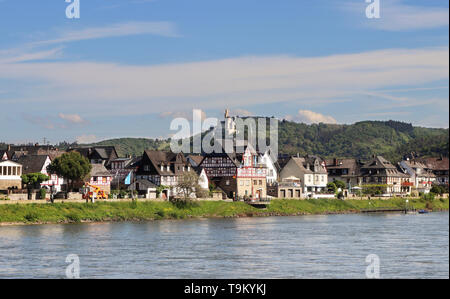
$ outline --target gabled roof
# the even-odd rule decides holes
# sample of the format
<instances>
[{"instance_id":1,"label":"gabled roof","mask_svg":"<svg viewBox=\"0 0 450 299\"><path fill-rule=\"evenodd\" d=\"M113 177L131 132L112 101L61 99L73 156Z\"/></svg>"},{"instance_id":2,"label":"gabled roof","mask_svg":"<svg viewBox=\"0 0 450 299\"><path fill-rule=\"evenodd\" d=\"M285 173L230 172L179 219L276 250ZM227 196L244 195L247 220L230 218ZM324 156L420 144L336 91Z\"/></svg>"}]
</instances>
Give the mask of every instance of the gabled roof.
<instances>
[{"instance_id":1,"label":"gabled roof","mask_svg":"<svg viewBox=\"0 0 450 299\"><path fill-rule=\"evenodd\" d=\"M305 161L306 163L305 158L301 157L291 157L291 160L305 173L309 174L313 174L313 171L304 167Z\"/></svg>"},{"instance_id":2,"label":"gabled roof","mask_svg":"<svg viewBox=\"0 0 450 299\"><path fill-rule=\"evenodd\" d=\"M376 156L362 166L363 169L373 168L374 169L378 169L382 168L387 169L396 169L396 167L390 162L381 156Z\"/></svg>"},{"instance_id":3,"label":"gabled roof","mask_svg":"<svg viewBox=\"0 0 450 299\"><path fill-rule=\"evenodd\" d=\"M111 173L107 170L103 164L90 164L92 165L92 169L90 173L91 178L92 177L97 176L102 177L106 177L111 176Z\"/></svg>"},{"instance_id":4,"label":"gabled roof","mask_svg":"<svg viewBox=\"0 0 450 299\"><path fill-rule=\"evenodd\" d=\"M175 175L173 171L169 167L169 170L165 167L161 170L161 165L165 166L169 166L178 162L188 166L188 162L185 157L182 153L176 154L171 152L167 152L151 150L145 150L143 155L146 155L153 165L154 169L156 170L159 175Z\"/></svg>"},{"instance_id":5,"label":"gabled roof","mask_svg":"<svg viewBox=\"0 0 450 299\"><path fill-rule=\"evenodd\" d=\"M353 158L334 158L332 159L326 159L325 162L327 170L338 169L348 169L348 173L349 175L353 174L357 174L359 172L359 168L362 166L360 162Z\"/></svg>"},{"instance_id":6,"label":"gabled roof","mask_svg":"<svg viewBox=\"0 0 450 299\"><path fill-rule=\"evenodd\" d=\"M42 171L44 167L46 161L49 156L47 155L26 155L28 156L23 156L18 159L17 162L22 165L22 173L26 174L33 173L38 173Z\"/></svg>"},{"instance_id":7,"label":"gabled roof","mask_svg":"<svg viewBox=\"0 0 450 299\"><path fill-rule=\"evenodd\" d=\"M197 165L193 165L196 166L198 165L203 161L204 157L205 156L200 155L189 155L186 157L190 159Z\"/></svg>"},{"instance_id":8,"label":"gabled roof","mask_svg":"<svg viewBox=\"0 0 450 299\"><path fill-rule=\"evenodd\" d=\"M4 155L6 158L6 160L9 160L10 158L8 151L2 150L0 150L0 160L3 160Z\"/></svg>"},{"instance_id":9,"label":"gabled roof","mask_svg":"<svg viewBox=\"0 0 450 299\"><path fill-rule=\"evenodd\" d=\"M78 152L89 159L90 159L95 156L99 157L103 160L109 160L118 157L118 155L115 146L96 146L94 147L84 147L72 148L71 150L77 151Z\"/></svg>"},{"instance_id":10,"label":"gabled roof","mask_svg":"<svg viewBox=\"0 0 450 299\"><path fill-rule=\"evenodd\" d=\"M429 168L436 171L448 171L449 169L449 158L443 157L442 158L438 157L433 157L429 158L424 158L418 159L422 162Z\"/></svg>"}]
</instances>

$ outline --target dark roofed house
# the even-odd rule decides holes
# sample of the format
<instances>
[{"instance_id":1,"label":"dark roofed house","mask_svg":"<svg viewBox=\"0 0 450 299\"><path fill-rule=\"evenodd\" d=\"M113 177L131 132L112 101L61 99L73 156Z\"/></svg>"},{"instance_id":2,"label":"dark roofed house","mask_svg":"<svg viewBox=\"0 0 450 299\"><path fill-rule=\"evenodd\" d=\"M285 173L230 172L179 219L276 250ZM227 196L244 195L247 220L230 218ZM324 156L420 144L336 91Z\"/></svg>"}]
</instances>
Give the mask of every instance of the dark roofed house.
<instances>
[{"instance_id":1,"label":"dark roofed house","mask_svg":"<svg viewBox=\"0 0 450 299\"><path fill-rule=\"evenodd\" d=\"M176 186L178 182L178 177L189 171L194 171L192 167L185 157L183 153L176 154L171 152L167 152L150 150L145 150L136 172L136 180L143 179L148 180L158 186L164 185L162 186L172 187ZM176 196L180 193L174 188L168 188L162 191L162 198L167 198L171 196Z\"/></svg>"},{"instance_id":2,"label":"dark roofed house","mask_svg":"<svg viewBox=\"0 0 450 299\"><path fill-rule=\"evenodd\" d=\"M47 167L51 164L51 159L49 155L25 155L27 156L22 156L16 161L22 165L22 170L23 174L37 173L41 173L46 175L50 177L50 180L41 183L41 187L49 189L53 187L56 192L58 192L62 190L64 183L64 179L59 177L55 174L50 175L47 171Z\"/></svg>"},{"instance_id":3,"label":"dark roofed house","mask_svg":"<svg viewBox=\"0 0 450 299\"><path fill-rule=\"evenodd\" d=\"M381 156L373 156L373 158L363 165L361 166L358 181L359 185L377 185L384 186L384 193L387 194L411 193L411 176Z\"/></svg>"},{"instance_id":4,"label":"dark roofed house","mask_svg":"<svg viewBox=\"0 0 450 299\"><path fill-rule=\"evenodd\" d=\"M129 185L133 181L140 162L143 156L133 158L131 157L122 158L118 158L111 161L109 170L113 178L113 183L112 181L113 186L117 186L117 189L121 185ZM126 178L129 177L129 179Z\"/></svg>"},{"instance_id":5,"label":"dark roofed house","mask_svg":"<svg viewBox=\"0 0 450 299\"><path fill-rule=\"evenodd\" d=\"M421 158L417 160L421 161L424 165L425 164L428 169L431 170L436 177L436 181L438 184L447 185L449 184L449 158L445 157L431 157L429 158Z\"/></svg>"},{"instance_id":6,"label":"dark roofed house","mask_svg":"<svg viewBox=\"0 0 450 299\"><path fill-rule=\"evenodd\" d=\"M193 167L198 167L203 160L204 158L204 156L200 155L187 155L186 157L187 159Z\"/></svg>"},{"instance_id":7,"label":"dark roofed house","mask_svg":"<svg viewBox=\"0 0 450 299\"><path fill-rule=\"evenodd\" d=\"M320 158L316 156L311 156L301 157L297 156L295 157L291 157L280 172L280 179L282 183L288 181L298 181L302 188L302 196L313 195L318 192L324 191L328 182L327 173L325 166L325 162Z\"/></svg>"},{"instance_id":8,"label":"dark roofed house","mask_svg":"<svg viewBox=\"0 0 450 299\"><path fill-rule=\"evenodd\" d=\"M115 146L97 146L93 147L81 147L77 148L69 149L69 151L76 151L78 152L89 160L91 164L104 164L106 168L110 168L112 161L118 158L118 155Z\"/></svg>"},{"instance_id":9,"label":"dark roofed house","mask_svg":"<svg viewBox=\"0 0 450 299\"><path fill-rule=\"evenodd\" d=\"M52 160L66 152L58 149L54 146L50 145L42 145L36 144L34 145L8 145L8 154L10 159L16 161L22 156L31 155L48 155Z\"/></svg>"},{"instance_id":10,"label":"dark roofed house","mask_svg":"<svg viewBox=\"0 0 450 299\"><path fill-rule=\"evenodd\" d=\"M332 182L338 180L344 182L348 186L354 186L358 184L358 177L362 163L355 159L337 158L327 159L325 161L326 169L328 173L328 182Z\"/></svg>"}]
</instances>

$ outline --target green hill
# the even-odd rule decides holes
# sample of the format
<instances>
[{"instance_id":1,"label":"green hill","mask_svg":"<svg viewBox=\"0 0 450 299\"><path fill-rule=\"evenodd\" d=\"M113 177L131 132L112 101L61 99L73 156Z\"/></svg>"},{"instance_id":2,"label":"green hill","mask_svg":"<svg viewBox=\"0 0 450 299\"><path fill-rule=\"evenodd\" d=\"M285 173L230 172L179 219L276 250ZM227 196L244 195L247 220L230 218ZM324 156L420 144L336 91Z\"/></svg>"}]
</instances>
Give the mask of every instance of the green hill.
<instances>
[{"instance_id":1,"label":"green hill","mask_svg":"<svg viewBox=\"0 0 450 299\"><path fill-rule=\"evenodd\" d=\"M365 160L374 154L382 155L393 161L399 161L405 153L415 152L425 156L448 156L449 148L449 130L419 127L415 127L410 124L396 121L364 121L349 125L333 124L308 124L292 122L283 120L279 124L279 152L293 155L299 153L300 155L313 154L325 157L353 157ZM128 154L134 156L140 155L146 149L169 150L169 140L156 140L140 138L121 138L102 141L91 145L116 145L119 155L123 156Z\"/></svg>"},{"instance_id":2,"label":"green hill","mask_svg":"<svg viewBox=\"0 0 450 299\"><path fill-rule=\"evenodd\" d=\"M449 129L438 129L414 127L410 124L393 121L368 121L360 122L350 125L316 124L311 125L301 124L285 121L281 121L279 128L279 151L283 153L305 155L309 153L327 157L353 157L367 160L372 154L382 155L389 160L396 161L400 160L404 154L415 152L421 155L435 156L440 155L448 156L449 147Z\"/></svg>"}]
</instances>

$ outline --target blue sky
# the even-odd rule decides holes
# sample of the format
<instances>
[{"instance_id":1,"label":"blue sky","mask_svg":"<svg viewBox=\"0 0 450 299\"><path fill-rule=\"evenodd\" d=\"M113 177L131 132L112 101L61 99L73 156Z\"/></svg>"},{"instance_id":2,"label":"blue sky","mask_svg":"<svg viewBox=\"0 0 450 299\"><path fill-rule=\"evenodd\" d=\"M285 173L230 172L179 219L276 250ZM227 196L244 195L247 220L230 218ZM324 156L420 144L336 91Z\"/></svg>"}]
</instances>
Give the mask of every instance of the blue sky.
<instances>
[{"instance_id":1,"label":"blue sky","mask_svg":"<svg viewBox=\"0 0 450 299\"><path fill-rule=\"evenodd\" d=\"M352 123L363 120L400 120L427 127L449 127L449 46L448 1L434 0L414 1L380 0L380 19L367 19L365 12L367 4L364 0L325 1L271 0L81 0L81 19L67 19L65 11L68 4L63 0L0 0L0 142L42 142L44 137L51 142L68 141L90 142L115 137L167 137L176 132L168 130L173 117L192 117L192 109L201 109L207 117L222 117L225 107L240 115L264 115L304 122Z\"/></svg>"}]
</instances>

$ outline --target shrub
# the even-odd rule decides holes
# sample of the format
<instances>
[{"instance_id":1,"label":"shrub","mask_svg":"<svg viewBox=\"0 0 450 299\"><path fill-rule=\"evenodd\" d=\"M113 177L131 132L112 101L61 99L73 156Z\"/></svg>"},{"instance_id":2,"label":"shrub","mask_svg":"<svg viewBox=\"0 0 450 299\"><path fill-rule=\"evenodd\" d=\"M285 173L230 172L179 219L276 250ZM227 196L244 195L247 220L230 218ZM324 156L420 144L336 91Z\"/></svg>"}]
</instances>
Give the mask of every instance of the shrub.
<instances>
[{"instance_id":1,"label":"shrub","mask_svg":"<svg viewBox=\"0 0 450 299\"><path fill-rule=\"evenodd\" d=\"M81 222L81 219L79 215L75 213L71 213L67 215L66 214L66 219L70 222L78 223Z\"/></svg>"},{"instance_id":2,"label":"shrub","mask_svg":"<svg viewBox=\"0 0 450 299\"><path fill-rule=\"evenodd\" d=\"M424 200L428 202L430 202L434 200L435 198L435 194L430 192L431 193L424 194L420 197Z\"/></svg>"},{"instance_id":3,"label":"shrub","mask_svg":"<svg viewBox=\"0 0 450 299\"><path fill-rule=\"evenodd\" d=\"M41 199L45 199L46 197L47 190L45 188L41 188L39 191L39 198Z\"/></svg>"},{"instance_id":4,"label":"shrub","mask_svg":"<svg viewBox=\"0 0 450 299\"><path fill-rule=\"evenodd\" d=\"M28 213L24 216L25 220L29 222L33 222L37 221L38 217L37 213L33 212L30 212Z\"/></svg>"}]
</instances>

